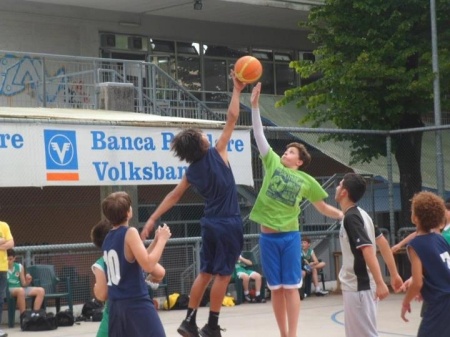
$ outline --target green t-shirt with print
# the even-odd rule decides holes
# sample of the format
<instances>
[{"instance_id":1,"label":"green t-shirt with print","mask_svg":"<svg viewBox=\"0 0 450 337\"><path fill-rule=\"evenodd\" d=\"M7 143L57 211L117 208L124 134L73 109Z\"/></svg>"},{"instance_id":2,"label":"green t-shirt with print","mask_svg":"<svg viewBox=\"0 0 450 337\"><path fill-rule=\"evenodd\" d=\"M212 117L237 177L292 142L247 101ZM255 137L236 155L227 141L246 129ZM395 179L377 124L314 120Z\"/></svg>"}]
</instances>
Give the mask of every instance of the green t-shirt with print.
<instances>
[{"instance_id":1,"label":"green t-shirt with print","mask_svg":"<svg viewBox=\"0 0 450 337\"><path fill-rule=\"evenodd\" d=\"M271 148L265 157L261 157L265 171L265 173L262 186L250 215L251 220L270 228L283 232L298 231L299 227L298 219L300 212L299 204L304 197L312 203L326 199L328 195L315 178L302 171L286 168L281 162L280 158Z\"/></svg>"}]
</instances>

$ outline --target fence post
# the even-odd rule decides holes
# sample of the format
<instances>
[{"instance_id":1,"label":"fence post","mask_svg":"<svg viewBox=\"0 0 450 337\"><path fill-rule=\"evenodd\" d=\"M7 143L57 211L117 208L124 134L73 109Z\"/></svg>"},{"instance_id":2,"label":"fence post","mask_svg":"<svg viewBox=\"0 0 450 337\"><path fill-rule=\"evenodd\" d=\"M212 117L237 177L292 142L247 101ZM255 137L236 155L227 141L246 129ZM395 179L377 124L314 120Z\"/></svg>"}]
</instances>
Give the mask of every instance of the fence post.
<instances>
[{"instance_id":1,"label":"fence post","mask_svg":"<svg viewBox=\"0 0 450 337\"><path fill-rule=\"evenodd\" d=\"M394 201L393 184L392 161L392 140L390 134L388 134L386 139L387 159L387 164L388 186L388 190L389 210L389 214L390 236L390 243L391 245L395 244L395 229L394 206Z\"/></svg>"},{"instance_id":2,"label":"fence post","mask_svg":"<svg viewBox=\"0 0 450 337\"><path fill-rule=\"evenodd\" d=\"M200 273L200 244L201 240L195 242L195 255L196 271L196 275L197 277Z\"/></svg>"},{"instance_id":3,"label":"fence post","mask_svg":"<svg viewBox=\"0 0 450 337\"><path fill-rule=\"evenodd\" d=\"M46 88L46 81L45 62L45 57L42 57L41 65L42 77L42 107L44 107L44 109L47 105Z\"/></svg>"}]
</instances>

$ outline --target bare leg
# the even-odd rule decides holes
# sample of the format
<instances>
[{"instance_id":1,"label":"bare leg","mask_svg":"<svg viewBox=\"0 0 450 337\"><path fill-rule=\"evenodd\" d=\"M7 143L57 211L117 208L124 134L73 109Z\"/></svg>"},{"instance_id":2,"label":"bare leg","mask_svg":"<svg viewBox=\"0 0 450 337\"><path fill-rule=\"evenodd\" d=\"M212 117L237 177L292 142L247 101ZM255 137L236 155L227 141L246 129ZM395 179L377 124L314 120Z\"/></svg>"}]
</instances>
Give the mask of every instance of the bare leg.
<instances>
[{"instance_id":1,"label":"bare leg","mask_svg":"<svg viewBox=\"0 0 450 337\"><path fill-rule=\"evenodd\" d=\"M252 273L251 276L251 278L255 280L255 291L258 293L260 293L261 289L262 281L261 275L258 273Z\"/></svg>"},{"instance_id":2,"label":"bare leg","mask_svg":"<svg viewBox=\"0 0 450 337\"><path fill-rule=\"evenodd\" d=\"M277 323L280 333L280 337L288 337L288 331L287 318L286 305L285 292L284 288L279 288L281 289L271 290L271 300L273 309Z\"/></svg>"},{"instance_id":3,"label":"bare leg","mask_svg":"<svg viewBox=\"0 0 450 337\"><path fill-rule=\"evenodd\" d=\"M37 310L41 309L45 293L45 292L44 288L40 287L34 287L30 290L29 294L30 296L34 296L35 298L33 310Z\"/></svg>"},{"instance_id":4,"label":"bare leg","mask_svg":"<svg viewBox=\"0 0 450 337\"><path fill-rule=\"evenodd\" d=\"M225 294L230 280L231 279L231 275L226 276L216 275L211 289L210 298L210 311L216 312L220 312Z\"/></svg>"},{"instance_id":5,"label":"bare leg","mask_svg":"<svg viewBox=\"0 0 450 337\"><path fill-rule=\"evenodd\" d=\"M201 300L208 285L212 278L211 274L204 273L200 273L196 278L191 289L190 294L189 304L189 308L197 309L199 307Z\"/></svg>"},{"instance_id":6,"label":"bare leg","mask_svg":"<svg viewBox=\"0 0 450 337\"><path fill-rule=\"evenodd\" d=\"M300 311L300 299L298 289L294 289L285 289L284 292L285 296L286 306L288 325L288 337L297 337L297 330Z\"/></svg>"},{"instance_id":7,"label":"bare leg","mask_svg":"<svg viewBox=\"0 0 450 337\"><path fill-rule=\"evenodd\" d=\"M312 278L315 289L317 291L319 286L318 275L318 270L323 269L325 265L325 262L320 262L320 263L313 267L312 272Z\"/></svg>"},{"instance_id":8,"label":"bare leg","mask_svg":"<svg viewBox=\"0 0 450 337\"><path fill-rule=\"evenodd\" d=\"M249 290L249 284L250 278L247 274L243 273L240 276L240 277L242 281L244 291L246 294Z\"/></svg>"},{"instance_id":9,"label":"bare leg","mask_svg":"<svg viewBox=\"0 0 450 337\"><path fill-rule=\"evenodd\" d=\"M17 306L20 314L24 312L26 309L25 295L25 291L24 288L20 287L21 288L14 288L10 289L10 292L11 296L16 297Z\"/></svg>"}]
</instances>

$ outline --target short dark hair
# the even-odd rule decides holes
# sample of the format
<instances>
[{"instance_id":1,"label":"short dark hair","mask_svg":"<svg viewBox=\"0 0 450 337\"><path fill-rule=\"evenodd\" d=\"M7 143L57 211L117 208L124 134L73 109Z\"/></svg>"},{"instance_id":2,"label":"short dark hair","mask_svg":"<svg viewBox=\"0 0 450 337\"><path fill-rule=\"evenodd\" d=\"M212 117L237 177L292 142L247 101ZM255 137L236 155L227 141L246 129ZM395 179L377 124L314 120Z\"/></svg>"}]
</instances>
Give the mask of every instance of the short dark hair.
<instances>
[{"instance_id":1,"label":"short dark hair","mask_svg":"<svg viewBox=\"0 0 450 337\"><path fill-rule=\"evenodd\" d=\"M209 147L210 146L203 141L203 132L199 129L187 129L178 133L171 142L171 150L174 151L175 156L182 160L183 160L190 164L199 160L205 155Z\"/></svg>"},{"instance_id":2,"label":"short dark hair","mask_svg":"<svg viewBox=\"0 0 450 337\"><path fill-rule=\"evenodd\" d=\"M104 215L110 222L112 226L118 225L123 223L127 220L128 214L132 204L130 196L126 192L121 191L112 193L105 198L102 202L102 210Z\"/></svg>"},{"instance_id":3,"label":"short dark hair","mask_svg":"<svg viewBox=\"0 0 450 337\"><path fill-rule=\"evenodd\" d=\"M362 197L364 194L366 190L366 182L364 178L360 175L355 173L348 173L344 175L342 184L345 189L347 190L349 199L353 202L355 203L359 201Z\"/></svg>"},{"instance_id":4,"label":"short dark hair","mask_svg":"<svg viewBox=\"0 0 450 337\"><path fill-rule=\"evenodd\" d=\"M12 256L15 257L16 255L15 251L13 250L15 249L9 248L11 249L7 249L7 255L8 257Z\"/></svg>"},{"instance_id":5,"label":"short dark hair","mask_svg":"<svg viewBox=\"0 0 450 337\"><path fill-rule=\"evenodd\" d=\"M110 222L106 219L103 219L100 221L92 228L91 233L91 239L95 246L99 248L101 248L103 244L105 238L107 234L108 234L112 227Z\"/></svg>"},{"instance_id":6,"label":"short dark hair","mask_svg":"<svg viewBox=\"0 0 450 337\"><path fill-rule=\"evenodd\" d=\"M306 148L303 144L296 142L295 142L288 144L286 147L286 149L293 147L297 149L299 152L299 159L303 161L303 163L301 166L302 169L308 167L311 162L311 156Z\"/></svg>"},{"instance_id":7,"label":"short dark hair","mask_svg":"<svg viewBox=\"0 0 450 337\"><path fill-rule=\"evenodd\" d=\"M445 204L443 199L437 195L431 192L426 191L422 191L414 195L412 199L411 208L413 212L415 217L418 219L420 228L426 231L430 231L432 229L440 227L444 223L445 219Z\"/></svg>"},{"instance_id":8,"label":"short dark hair","mask_svg":"<svg viewBox=\"0 0 450 337\"><path fill-rule=\"evenodd\" d=\"M303 238L302 236L302 241L308 242L310 244L311 243L311 239L309 237L305 236Z\"/></svg>"}]
</instances>

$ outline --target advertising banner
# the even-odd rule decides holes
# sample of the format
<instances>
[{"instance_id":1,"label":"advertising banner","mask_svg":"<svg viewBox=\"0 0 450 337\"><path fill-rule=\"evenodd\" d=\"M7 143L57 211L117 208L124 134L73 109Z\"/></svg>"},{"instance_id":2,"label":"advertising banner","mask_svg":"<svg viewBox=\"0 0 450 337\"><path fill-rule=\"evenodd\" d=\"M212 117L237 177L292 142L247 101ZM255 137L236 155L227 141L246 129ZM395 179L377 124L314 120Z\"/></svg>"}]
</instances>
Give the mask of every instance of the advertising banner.
<instances>
[{"instance_id":1,"label":"advertising banner","mask_svg":"<svg viewBox=\"0 0 450 337\"><path fill-rule=\"evenodd\" d=\"M62 125L47 123L7 123L0 125L0 187L57 186L133 185L166 184L178 184L185 171L187 164L178 160L170 150L170 142L181 129L174 127L142 127L109 125ZM229 160L237 184L253 185L251 160L250 130L235 130L228 145ZM213 146L222 130L218 129L203 129Z\"/></svg>"}]
</instances>

